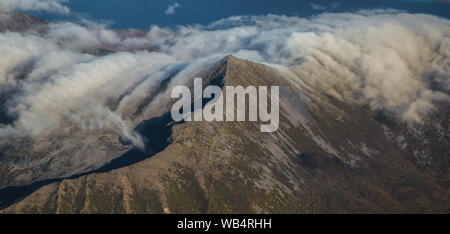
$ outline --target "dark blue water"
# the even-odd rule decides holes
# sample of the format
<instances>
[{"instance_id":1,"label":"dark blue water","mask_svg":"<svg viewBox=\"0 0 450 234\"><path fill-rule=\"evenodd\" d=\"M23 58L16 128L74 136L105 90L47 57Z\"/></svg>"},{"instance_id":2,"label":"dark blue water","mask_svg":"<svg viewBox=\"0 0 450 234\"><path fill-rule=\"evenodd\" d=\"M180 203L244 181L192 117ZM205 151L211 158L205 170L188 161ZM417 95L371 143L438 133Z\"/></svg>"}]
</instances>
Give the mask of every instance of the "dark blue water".
<instances>
[{"instance_id":1,"label":"dark blue water","mask_svg":"<svg viewBox=\"0 0 450 234\"><path fill-rule=\"evenodd\" d=\"M150 25L168 26L202 24L206 24L224 18L235 15L252 15L281 14L291 16L309 17L316 14L324 12L352 12L364 9L383 9L387 8L407 11L413 13L422 13L431 14L443 17L450 18L450 3L436 2L432 0L313 0L201 0L87 0L70 0L65 4L73 11L70 15L64 16L39 12L32 12L32 14L49 20L71 20L75 21L81 17L85 17L97 20L111 21L111 28L129 28L148 29ZM165 14L167 7L176 2L181 6L176 8L174 14ZM311 5L313 3L315 7Z\"/></svg>"}]
</instances>

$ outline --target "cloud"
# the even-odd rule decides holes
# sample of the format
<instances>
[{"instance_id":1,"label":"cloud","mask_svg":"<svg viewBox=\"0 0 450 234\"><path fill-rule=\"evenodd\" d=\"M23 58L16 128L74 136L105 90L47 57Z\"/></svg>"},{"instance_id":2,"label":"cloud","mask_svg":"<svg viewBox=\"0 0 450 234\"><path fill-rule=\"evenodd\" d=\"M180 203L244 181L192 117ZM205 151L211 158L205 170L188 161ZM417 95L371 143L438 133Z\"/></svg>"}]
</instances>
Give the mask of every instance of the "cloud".
<instances>
[{"instance_id":1,"label":"cloud","mask_svg":"<svg viewBox=\"0 0 450 234\"><path fill-rule=\"evenodd\" d=\"M338 2L334 2L332 3L328 6L323 5L315 3L310 3L310 5L313 10L320 11L324 11L328 9L335 9L337 8L342 4Z\"/></svg>"},{"instance_id":2,"label":"cloud","mask_svg":"<svg viewBox=\"0 0 450 234\"><path fill-rule=\"evenodd\" d=\"M23 33L6 32L0 33L0 54L5 55L0 61L0 95L7 95L7 100L0 104L6 106L6 112L0 114L9 116L13 120L0 123L0 137L30 137L37 139L54 134L69 133L74 130L91 132L101 129L112 129L119 135L129 138L136 146L142 146L144 140L132 130L140 121L159 114L170 101L170 87L186 82L200 70L205 69L224 56L230 54L258 62L284 67L294 76L291 80L310 93L327 93L341 100L370 106L374 110L386 111L401 120L412 123L422 122L424 116L438 109L436 102L449 102L450 72L450 22L445 19L423 14L409 14L390 11L366 11L357 13L323 14L310 19L272 15L253 17L239 16L221 20L206 26L180 26L176 30L152 26L145 36L128 35L101 27L85 27L71 23L50 24L44 32L37 33L32 31ZM101 56L91 51L107 47L117 51ZM163 85L170 77L171 81Z\"/></svg>"},{"instance_id":3,"label":"cloud","mask_svg":"<svg viewBox=\"0 0 450 234\"><path fill-rule=\"evenodd\" d=\"M405 121L413 123L421 122L424 116L436 109L435 103L449 100L448 92L430 88L432 83L439 83L437 87L448 87L447 78L449 73L448 54L449 21L428 15L408 14L391 11L366 11L355 14L323 14L310 20L293 17L275 16L271 15L262 17L234 17L217 22L207 30L189 27L179 29L176 34L157 28L148 33L159 40L169 40L158 46L166 52L182 59L198 57L216 53L233 54L255 61L284 65L293 71L299 79L315 88L343 100L367 104L374 110L386 111Z\"/></svg>"},{"instance_id":4,"label":"cloud","mask_svg":"<svg viewBox=\"0 0 450 234\"><path fill-rule=\"evenodd\" d=\"M65 0L0 0L0 9L7 11L13 11L17 10L28 11L46 11L64 14L70 13L69 8L61 4L67 1Z\"/></svg>"},{"instance_id":5,"label":"cloud","mask_svg":"<svg viewBox=\"0 0 450 234\"><path fill-rule=\"evenodd\" d=\"M326 10L326 7L322 5L313 3L310 4L310 5L313 10Z\"/></svg>"},{"instance_id":6,"label":"cloud","mask_svg":"<svg viewBox=\"0 0 450 234\"><path fill-rule=\"evenodd\" d=\"M176 9L180 7L180 4L179 4L175 2L173 5L169 5L165 12L165 14L170 15L174 14Z\"/></svg>"}]
</instances>

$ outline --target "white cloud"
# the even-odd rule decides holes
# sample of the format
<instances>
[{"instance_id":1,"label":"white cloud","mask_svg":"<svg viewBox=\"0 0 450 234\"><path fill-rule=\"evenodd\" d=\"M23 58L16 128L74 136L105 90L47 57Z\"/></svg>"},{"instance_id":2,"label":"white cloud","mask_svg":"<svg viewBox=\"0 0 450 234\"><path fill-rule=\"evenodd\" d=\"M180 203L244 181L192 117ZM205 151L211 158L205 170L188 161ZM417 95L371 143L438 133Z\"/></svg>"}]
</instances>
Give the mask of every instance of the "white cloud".
<instances>
[{"instance_id":1,"label":"white cloud","mask_svg":"<svg viewBox=\"0 0 450 234\"><path fill-rule=\"evenodd\" d=\"M159 90L160 83L175 73L172 86L192 77L200 69L207 69L209 65L226 55L233 54L245 59L283 66L295 74L295 79L312 92L325 92L343 100L369 105L372 109L386 111L405 121L420 122L426 114L436 110L436 101L449 101L450 73L450 21L429 15L377 11L370 12L351 13L353 14L323 14L311 19L271 15L258 17L232 17L207 26L180 27L175 30L153 26L145 37L124 38L114 31L99 27L88 28L69 23L51 24L45 34L0 32L0 54L6 56L0 60L0 90L19 90L7 100L8 113L15 118L13 122L0 125L0 136L26 136L37 137L63 131L70 131L75 127L85 131L107 128L116 130L118 134L132 139L137 146L143 142L132 130L140 121L161 110L160 105L170 102L170 95ZM84 52L106 45L129 51L139 48L152 48L151 52L118 52L103 56L90 55ZM19 79L18 74L25 71L27 75ZM441 89L437 90L431 87L436 84ZM143 114L134 114L141 109Z\"/></svg>"},{"instance_id":2,"label":"white cloud","mask_svg":"<svg viewBox=\"0 0 450 234\"><path fill-rule=\"evenodd\" d=\"M327 8L324 6L319 4L311 3L310 5L313 10L324 10Z\"/></svg>"},{"instance_id":3,"label":"white cloud","mask_svg":"<svg viewBox=\"0 0 450 234\"><path fill-rule=\"evenodd\" d=\"M67 1L65 0L0 0L0 9L6 11L22 10L25 11L46 11L67 14L70 12L69 8L61 4Z\"/></svg>"},{"instance_id":4,"label":"white cloud","mask_svg":"<svg viewBox=\"0 0 450 234\"><path fill-rule=\"evenodd\" d=\"M165 12L165 14L170 15L174 14L176 9L180 7L180 3L179 5L176 1L174 4L168 6L168 7Z\"/></svg>"}]
</instances>

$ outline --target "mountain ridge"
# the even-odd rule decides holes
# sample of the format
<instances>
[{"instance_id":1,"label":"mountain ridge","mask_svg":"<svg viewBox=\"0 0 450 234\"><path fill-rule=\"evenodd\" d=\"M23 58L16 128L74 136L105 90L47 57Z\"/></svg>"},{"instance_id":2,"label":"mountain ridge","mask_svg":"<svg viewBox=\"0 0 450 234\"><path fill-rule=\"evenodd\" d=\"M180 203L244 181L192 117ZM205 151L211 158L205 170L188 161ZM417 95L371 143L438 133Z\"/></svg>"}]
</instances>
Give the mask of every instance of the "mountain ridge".
<instances>
[{"instance_id":1,"label":"mountain ridge","mask_svg":"<svg viewBox=\"0 0 450 234\"><path fill-rule=\"evenodd\" d=\"M390 135L396 139L398 135L378 119L378 114L365 107L339 101L325 94L318 95L295 87L286 75L269 66L227 56L210 70L201 73L205 85L220 82L223 86L280 85L280 128L278 132L261 135L258 122L188 122L172 125L168 146L151 157L128 166L101 173L95 173L50 184L42 187L21 201L1 211L1 213L348 213L394 213L405 212L448 213L450 209L448 202L449 186L437 182L436 173L431 169L417 165ZM409 143L409 138L403 140Z\"/></svg>"},{"instance_id":2,"label":"mountain ridge","mask_svg":"<svg viewBox=\"0 0 450 234\"><path fill-rule=\"evenodd\" d=\"M0 32L9 31L23 31L27 30L31 28L39 27L44 25L48 22L44 20L27 14L18 13L14 12L5 12L1 10L0 11Z\"/></svg>"}]
</instances>

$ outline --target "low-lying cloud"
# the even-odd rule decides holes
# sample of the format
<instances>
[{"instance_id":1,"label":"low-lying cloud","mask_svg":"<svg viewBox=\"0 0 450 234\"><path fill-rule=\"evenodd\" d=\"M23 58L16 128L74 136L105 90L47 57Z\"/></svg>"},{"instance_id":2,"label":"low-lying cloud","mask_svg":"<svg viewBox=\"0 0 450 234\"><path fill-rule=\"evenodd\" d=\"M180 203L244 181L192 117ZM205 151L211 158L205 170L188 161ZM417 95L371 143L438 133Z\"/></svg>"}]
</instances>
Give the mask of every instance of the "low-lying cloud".
<instances>
[{"instance_id":1,"label":"low-lying cloud","mask_svg":"<svg viewBox=\"0 0 450 234\"><path fill-rule=\"evenodd\" d=\"M0 92L2 96L8 92L5 115L13 119L0 124L0 137L23 136L38 137L71 130L74 126L85 131L107 128L115 129L121 136L129 138L137 146L142 146L143 140L132 129L161 103L168 102L171 95L160 94L160 83L173 76L170 86L191 78L195 72L229 54L262 63L280 65L290 70L294 80L312 92L324 92L343 100L369 105L372 109L385 111L402 120L412 123L420 123L425 115L436 110L436 102L449 102L450 72L450 21L429 15L400 13L389 11L377 11L342 14L323 14L311 19L271 15L255 17L231 17L206 26L179 27L175 30L153 26L142 36L97 27L89 28L71 23L50 24L47 31L39 33L31 31L23 33L7 32L0 34ZM116 51L100 55L91 51L97 48L107 48ZM436 90L432 85L440 87Z\"/></svg>"}]
</instances>

